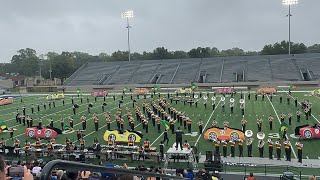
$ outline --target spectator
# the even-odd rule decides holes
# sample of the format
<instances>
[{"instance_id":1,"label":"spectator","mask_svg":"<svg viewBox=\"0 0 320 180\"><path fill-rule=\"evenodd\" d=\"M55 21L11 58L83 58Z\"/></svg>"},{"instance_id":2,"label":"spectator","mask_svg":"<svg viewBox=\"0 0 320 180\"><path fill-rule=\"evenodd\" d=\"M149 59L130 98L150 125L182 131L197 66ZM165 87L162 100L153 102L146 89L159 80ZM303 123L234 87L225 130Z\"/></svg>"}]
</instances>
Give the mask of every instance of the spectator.
<instances>
[{"instance_id":1,"label":"spectator","mask_svg":"<svg viewBox=\"0 0 320 180\"><path fill-rule=\"evenodd\" d=\"M35 161L34 166L32 169L32 174L35 176L40 176L40 175L42 168L40 167L38 162L36 162Z\"/></svg>"},{"instance_id":2,"label":"spectator","mask_svg":"<svg viewBox=\"0 0 320 180\"><path fill-rule=\"evenodd\" d=\"M256 180L254 176L253 177L253 173L250 173L249 178L248 176L247 180Z\"/></svg>"},{"instance_id":3,"label":"spectator","mask_svg":"<svg viewBox=\"0 0 320 180\"><path fill-rule=\"evenodd\" d=\"M6 172L10 166L5 167L5 161L3 156L1 154L0 157L0 179L3 180L7 179L11 179L10 177L6 177L7 172L6 174ZM33 178L32 173L31 175L29 168L28 170L26 166L22 166L24 167L24 171L23 178L25 180L33 180Z\"/></svg>"},{"instance_id":4,"label":"spectator","mask_svg":"<svg viewBox=\"0 0 320 180\"><path fill-rule=\"evenodd\" d=\"M80 173L80 177L83 179L88 179L89 175L90 177L91 172L89 171L81 171Z\"/></svg>"},{"instance_id":5,"label":"spectator","mask_svg":"<svg viewBox=\"0 0 320 180\"><path fill-rule=\"evenodd\" d=\"M57 179L60 180L61 180L62 177L64 173L63 170L58 170L56 171Z\"/></svg>"},{"instance_id":6,"label":"spectator","mask_svg":"<svg viewBox=\"0 0 320 180\"><path fill-rule=\"evenodd\" d=\"M124 169L128 169L128 165L125 163L124 162L122 168Z\"/></svg>"},{"instance_id":7,"label":"spectator","mask_svg":"<svg viewBox=\"0 0 320 180\"><path fill-rule=\"evenodd\" d=\"M215 171L213 175L215 177L218 179L221 179L221 174L220 176L219 171Z\"/></svg>"},{"instance_id":8,"label":"spectator","mask_svg":"<svg viewBox=\"0 0 320 180\"><path fill-rule=\"evenodd\" d=\"M193 169L188 169L187 171L186 178L188 178L192 180L194 179L194 174L192 170Z\"/></svg>"},{"instance_id":9,"label":"spectator","mask_svg":"<svg viewBox=\"0 0 320 180\"><path fill-rule=\"evenodd\" d=\"M316 176L314 175L312 176L311 177L310 175L309 180L316 180Z\"/></svg>"}]
</instances>

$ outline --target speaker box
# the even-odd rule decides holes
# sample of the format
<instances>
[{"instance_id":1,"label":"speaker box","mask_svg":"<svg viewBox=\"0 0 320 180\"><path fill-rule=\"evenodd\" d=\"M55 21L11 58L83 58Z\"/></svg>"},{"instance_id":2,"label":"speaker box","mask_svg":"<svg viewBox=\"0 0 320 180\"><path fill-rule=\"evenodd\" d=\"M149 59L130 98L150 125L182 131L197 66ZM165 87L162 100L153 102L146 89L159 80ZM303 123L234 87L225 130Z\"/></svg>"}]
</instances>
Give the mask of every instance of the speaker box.
<instances>
[{"instance_id":1,"label":"speaker box","mask_svg":"<svg viewBox=\"0 0 320 180\"><path fill-rule=\"evenodd\" d=\"M212 161L212 155L213 157L212 151L206 151L206 161Z\"/></svg>"}]
</instances>

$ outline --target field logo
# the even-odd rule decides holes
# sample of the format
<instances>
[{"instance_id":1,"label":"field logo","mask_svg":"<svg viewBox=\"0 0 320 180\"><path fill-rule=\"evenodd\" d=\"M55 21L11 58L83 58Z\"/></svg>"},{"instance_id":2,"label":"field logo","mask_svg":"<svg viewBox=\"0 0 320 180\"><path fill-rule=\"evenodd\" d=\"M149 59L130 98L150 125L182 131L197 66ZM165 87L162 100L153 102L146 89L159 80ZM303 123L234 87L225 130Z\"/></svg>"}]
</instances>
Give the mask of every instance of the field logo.
<instances>
[{"instance_id":1,"label":"field logo","mask_svg":"<svg viewBox=\"0 0 320 180\"><path fill-rule=\"evenodd\" d=\"M274 139L280 139L280 137L279 133L269 133L268 136L269 138Z\"/></svg>"}]
</instances>

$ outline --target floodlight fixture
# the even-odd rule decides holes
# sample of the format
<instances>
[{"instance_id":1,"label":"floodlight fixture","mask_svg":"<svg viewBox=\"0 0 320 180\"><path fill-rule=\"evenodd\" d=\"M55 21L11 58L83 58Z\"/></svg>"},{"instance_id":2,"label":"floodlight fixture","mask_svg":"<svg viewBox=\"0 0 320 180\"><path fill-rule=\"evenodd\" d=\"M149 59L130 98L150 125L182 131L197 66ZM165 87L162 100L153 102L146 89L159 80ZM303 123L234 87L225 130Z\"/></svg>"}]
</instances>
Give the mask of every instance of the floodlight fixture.
<instances>
[{"instance_id":1,"label":"floodlight fixture","mask_svg":"<svg viewBox=\"0 0 320 180\"><path fill-rule=\"evenodd\" d=\"M133 18L134 17L133 12L132 10L128 10L121 13L122 18Z\"/></svg>"},{"instance_id":2,"label":"floodlight fixture","mask_svg":"<svg viewBox=\"0 0 320 180\"><path fill-rule=\"evenodd\" d=\"M282 0L282 4L285 5L293 5L298 4L298 0Z\"/></svg>"}]
</instances>

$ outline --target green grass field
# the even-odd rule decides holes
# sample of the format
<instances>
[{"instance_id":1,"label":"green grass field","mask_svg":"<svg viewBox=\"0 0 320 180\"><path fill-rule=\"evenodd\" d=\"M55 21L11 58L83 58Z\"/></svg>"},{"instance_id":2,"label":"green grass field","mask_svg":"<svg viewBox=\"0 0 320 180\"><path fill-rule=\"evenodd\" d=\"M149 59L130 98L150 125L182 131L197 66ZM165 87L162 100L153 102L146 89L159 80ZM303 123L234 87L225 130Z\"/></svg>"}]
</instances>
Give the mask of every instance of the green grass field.
<instances>
[{"instance_id":1,"label":"green grass field","mask_svg":"<svg viewBox=\"0 0 320 180\"><path fill-rule=\"evenodd\" d=\"M12 127L17 129L14 133L14 138L18 138L23 145L26 138L24 126L16 123L15 118L15 114L17 110L22 111L22 107L26 105L26 113L31 115L34 120L34 125L38 124L37 119L42 117L44 125L50 124L49 119L53 118L54 122L54 126L60 128L60 118L64 117L67 124L69 123L68 117L73 116L74 119L74 127L76 130L82 128L80 118L84 113L87 117L87 129L85 133L86 145L91 145L96 137L101 144L107 144L103 139L103 135L106 129L105 114L109 110L111 114L111 128L116 130L116 125L114 116L118 106L118 101L122 98L118 95L115 102L111 95L107 99L106 112L102 112L102 108L103 98L98 98L97 102L94 102L94 98L90 96L90 102L94 104L90 114L87 113L87 107L86 96L83 97L82 105L79 98L74 98L75 102L80 106L77 110L77 115L72 116L71 96L66 95L65 100L65 106L62 106L62 100L56 101L56 107L49 109L47 104L47 110L44 110L42 105L39 113L35 108L35 114L31 114L31 104L44 103L48 103L44 96L24 96L22 104L18 98L13 104L0 107L0 118L9 128ZM300 105L296 109L293 99L290 100L290 104L288 106L285 98L287 94L283 92L283 101L280 105L279 96L281 93L274 94L272 103L267 97L263 102L259 96L257 101L255 101L253 92L249 101L246 94L244 94L246 105L245 114L247 122L247 129L251 129L254 133L253 156L257 157L258 153L256 133L257 129L256 120L259 115L263 121L262 130L266 135L265 142L269 133L279 133L280 120L276 117L282 113L287 114L290 112L293 114L292 120L292 124L289 128L288 135L293 134L296 126L307 124L319 123L320 117L320 99L317 97L308 96L306 92L300 92L292 93L292 96L297 97L300 103L302 99L308 99L313 103L312 116L307 122L303 114L301 117L301 122L297 123L295 114ZM186 105L180 102L178 104L172 103L173 107L189 116L193 120L192 125L192 132L198 132L198 128L197 123L199 119L203 120L205 129L211 126L213 119L217 120L219 127L223 127L223 122L226 120L230 122L229 126L235 128L241 129L241 121L242 117L238 102L240 98L239 92L235 97L235 106L233 115L230 111L229 104L230 95L226 97L226 110L223 114L220 103L213 112L211 104L211 93L209 97L206 110L203 105L204 99L198 98L198 107ZM320 158L320 151L315 150L320 147L319 140L315 139L313 140L304 140L303 158L316 159ZM195 145L203 155L208 150L214 150L213 143L208 141L204 140L203 135L191 136L185 136L183 138L189 141L191 145ZM135 130L140 131L144 134L143 140L147 138L151 141L153 147L157 147L163 138L161 133L157 133L156 127L149 123L149 132L147 135L137 120ZM126 95L122 106L124 115L126 112L124 107L129 107L135 119L135 115L130 95ZM56 139L57 143L64 144L65 137L70 138L72 142L77 140L76 136L76 132L71 134L59 135ZM99 132L94 131L94 125L92 116L95 111L99 116ZM9 139L9 133L4 133L0 134L0 138L4 138L7 142L7 146L13 144L13 141ZM293 138L289 136L290 141L293 146L293 150L292 158L296 157L297 151L294 145L298 139ZM271 115L274 117L273 130L269 131L268 116ZM175 135L169 133L170 140L169 145L171 147L175 139ZM143 97L137 100L137 105L141 107ZM129 129L128 121L123 124L125 129ZM244 155L247 155L246 145L244 147ZM216 104L221 100L218 94ZM28 140L33 144L35 140L29 138ZM267 157L267 148L265 145L265 157ZM151 99L148 95L147 102L150 102ZM238 148L236 145L236 155L238 155ZM167 94L162 94L161 97L167 97ZM230 152L230 147L228 147L228 155ZM123 120L127 121L125 115ZM152 98L157 99L158 95ZM286 118L286 122L288 125L288 119ZM161 127L163 132L165 127ZM179 126L177 122L175 127ZM282 156L285 154L283 150ZM275 150L274 155L276 156Z\"/></svg>"}]
</instances>

